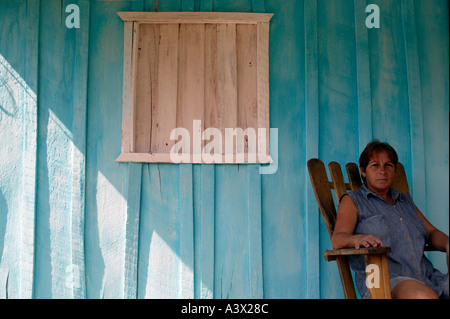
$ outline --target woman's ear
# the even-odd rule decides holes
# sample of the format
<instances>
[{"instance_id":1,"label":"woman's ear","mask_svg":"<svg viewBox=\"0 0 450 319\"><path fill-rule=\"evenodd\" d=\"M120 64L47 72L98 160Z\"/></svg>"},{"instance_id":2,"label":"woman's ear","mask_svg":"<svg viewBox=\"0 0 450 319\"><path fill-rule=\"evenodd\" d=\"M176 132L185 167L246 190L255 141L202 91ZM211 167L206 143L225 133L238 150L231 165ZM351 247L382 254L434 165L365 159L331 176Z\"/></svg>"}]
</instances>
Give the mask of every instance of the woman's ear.
<instances>
[{"instance_id":1,"label":"woman's ear","mask_svg":"<svg viewBox=\"0 0 450 319\"><path fill-rule=\"evenodd\" d=\"M361 176L365 178L366 176L365 171L361 166L360 170Z\"/></svg>"}]
</instances>

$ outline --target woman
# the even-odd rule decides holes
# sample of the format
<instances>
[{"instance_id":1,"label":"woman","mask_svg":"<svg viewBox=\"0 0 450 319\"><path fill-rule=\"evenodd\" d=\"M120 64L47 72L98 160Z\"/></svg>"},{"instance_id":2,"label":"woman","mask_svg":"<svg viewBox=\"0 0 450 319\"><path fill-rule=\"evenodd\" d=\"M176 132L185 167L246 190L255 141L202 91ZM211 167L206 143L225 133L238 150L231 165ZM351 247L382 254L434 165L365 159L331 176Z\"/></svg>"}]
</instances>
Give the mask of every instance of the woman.
<instances>
[{"instance_id":1,"label":"woman","mask_svg":"<svg viewBox=\"0 0 450 319\"><path fill-rule=\"evenodd\" d=\"M424 256L424 249L426 242L438 250L447 252L447 263L448 265L449 238L430 223L416 207L411 197L397 191L391 187L395 174L398 159L396 151L388 144L377 141L371 141L360 156L360 171L365 183L362 189L343 195L339 204L334 232L332 238L333 249L350 248L389 246L393 251L388 255L388 260L392 297L402 299L447 298L449 293L448 276L441 273L433 267L429 260ZM369 294L365 282L366 275L364 262L361 256L352 256L349 261L356 274L356 283L363 298L368 298Z\"/></svg>"}]
</instances>

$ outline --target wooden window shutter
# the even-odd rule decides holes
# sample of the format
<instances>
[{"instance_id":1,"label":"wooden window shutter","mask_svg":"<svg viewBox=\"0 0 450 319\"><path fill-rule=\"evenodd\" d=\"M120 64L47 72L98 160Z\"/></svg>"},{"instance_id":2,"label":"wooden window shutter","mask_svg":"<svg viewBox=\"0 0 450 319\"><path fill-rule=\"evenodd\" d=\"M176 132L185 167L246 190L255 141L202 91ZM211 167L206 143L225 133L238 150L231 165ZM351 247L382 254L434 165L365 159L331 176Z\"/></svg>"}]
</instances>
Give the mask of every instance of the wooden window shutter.
<instances>
[{"instance_id":1,"label":"wooden window shutter","mask_svg":"<svg viewBox=\"0 0 450 319\"><path fill-rule=\"evenodd\" d=\"M189 140L185 142L190 155L182 162L195 163L212 163L201 152L215 153L214 163L234 163L271 163L269 144L269 25L272 14L255 13L177 12L118 12L124 23L124 67L123 90L122 141L121 153L116 161L129 162L174 162L170 155L179 140L180 135L170 137L176 127L189 133ZM227 144L227 134L237 134L239 128L244 134L228 139L235 144ZM243 139L240 148L237 139ZM211 150L211 145L221 146ZM233 154L229 155L226 151L231 149Z\"/></svg>"}]
</instances>

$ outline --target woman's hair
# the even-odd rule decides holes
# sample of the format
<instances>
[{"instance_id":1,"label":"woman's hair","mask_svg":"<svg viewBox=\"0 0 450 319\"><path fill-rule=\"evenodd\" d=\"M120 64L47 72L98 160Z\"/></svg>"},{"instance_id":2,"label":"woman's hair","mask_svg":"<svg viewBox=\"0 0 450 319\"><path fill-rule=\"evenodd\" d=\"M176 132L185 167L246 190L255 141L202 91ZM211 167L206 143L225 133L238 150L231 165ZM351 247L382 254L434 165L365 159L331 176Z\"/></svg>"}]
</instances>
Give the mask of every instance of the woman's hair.
<instances>
[{"instance_id":1,"label":"woman's hair","mask_svg":"<svg viewBox=\"0 0 450 319\"><path fill-rule=\"evenodd\" d=\"M361 169L365 172L366 169L373 154L376 154L385 151L388 155L391 161L393 162L395 169L397 168L398 158L397 153L394 148L385 142L381 142L378 140L373 140L366 146L364 150L361 154L359 160L359 164ZM363 178L364 182L365 180L364 176Z\"/></svg>"}]
</instances>

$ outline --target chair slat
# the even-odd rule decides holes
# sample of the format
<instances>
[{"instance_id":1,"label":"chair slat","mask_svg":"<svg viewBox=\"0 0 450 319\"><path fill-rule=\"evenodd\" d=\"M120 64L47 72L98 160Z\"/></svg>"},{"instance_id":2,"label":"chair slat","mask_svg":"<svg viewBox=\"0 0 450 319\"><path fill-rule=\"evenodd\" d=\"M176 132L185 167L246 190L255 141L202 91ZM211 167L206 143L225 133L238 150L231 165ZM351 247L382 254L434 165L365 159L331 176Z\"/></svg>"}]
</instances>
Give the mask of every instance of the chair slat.
<instances>
[{"instance_id":1,"label":"chair slat","mask_svg":"<svg viewBox=\"0 0 450 319\"><path fill-rule=\"evenodd\" d=\"M336 219L336 211L330 188L330 186L326 172L323 162L317 159L312 159L308 161L307 165L311 181L316 198L323 218L327 227L331 239Z\"/></svg>"},{"instance_id":2,"label":"chair slat","mask_svg":"<svg viewBox=\"0 0 450 319\"><path fill-rule=\"evenodd\" d=\"M404 167L401 163L397 163L397 167L395 176L393 181L392 188L393 188L403 193L410 195L407 179Z\"/></svg>"},{"instance_id":3,"label":"chair slat","mask_svg":"<svg viewBox=\"0 0 450 319\"><path fill-rule=\"evenodd\" d=\"M362 188L362 184L360 175L358 167L355 163L348 163L347 165L346 163L346 168L350 186L351 191L355 191L361 188Z\"/></svg>"},{"instance_id":4,"label":"chair slat","mask_svg":"<svg viewBox=\"0 0 450 319\"><path fill-rule=\"evenodd\" d=\"M337 162L332 162L328 165L333 185L333 187L335 192L336 198L338 202L342 195L346 193L347 191L342 172L341 167Z\"/></svg>"}]
</instances>

